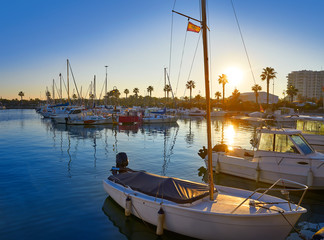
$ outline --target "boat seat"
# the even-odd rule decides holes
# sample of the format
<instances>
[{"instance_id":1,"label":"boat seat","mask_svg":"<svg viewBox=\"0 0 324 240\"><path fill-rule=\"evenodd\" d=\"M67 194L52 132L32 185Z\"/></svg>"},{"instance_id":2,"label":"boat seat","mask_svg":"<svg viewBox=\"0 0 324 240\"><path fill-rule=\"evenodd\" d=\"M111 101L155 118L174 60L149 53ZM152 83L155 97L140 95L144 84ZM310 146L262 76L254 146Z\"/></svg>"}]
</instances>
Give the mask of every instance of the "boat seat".
<instances>
[{"instance_id":1,"label":"boat seat","mask_svg":"<svg viewBox=\"0 0 324 240\"><path fill-rule=\"evenodd\" d=\"M236 148L234 149L230 151L229 150L229 155L242 158L252 158L254 156L254 152L252 150L248 150L240 148Z\"/></svg>"}]
</instances>

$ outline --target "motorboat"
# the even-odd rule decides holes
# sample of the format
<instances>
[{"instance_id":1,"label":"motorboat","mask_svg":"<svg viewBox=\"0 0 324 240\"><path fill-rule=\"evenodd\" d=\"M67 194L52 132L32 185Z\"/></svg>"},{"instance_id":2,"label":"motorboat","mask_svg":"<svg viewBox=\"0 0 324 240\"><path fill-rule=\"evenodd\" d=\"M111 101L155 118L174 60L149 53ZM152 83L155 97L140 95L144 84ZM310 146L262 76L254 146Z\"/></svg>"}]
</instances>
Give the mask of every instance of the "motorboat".
<instances>
[{"instance_id":1,"label":"motorboat","mask_svg":"<svg viewBox=\"0 0 324 240\"><path fill-rule=\"evenodd\" d=\"M111 115L105 115L107 116L99 115L95 115L90 111L84 111L80 113L82 114L69 114L69 115L66 121L66 124L71 125L94 125L109 124L113 124L114 122L113 116Z\"/></svg>"},{"instance_id":2,"label":"motorboat","mask_svg":"<svg viewBox=\"0 0 324 240\"><path fill-rule=\"evenodd\" d=\"M173 115L166 114L166 109L164 108L163 110L157 111L145 111L144 115L142 118L142 123L144 124L163 123L173 123L177 122L177 117Z\"/></svg>"},{"instance_id":3,"label":"motorboat","mask_svg":"<svg viewBox=\"0 0 324 240\"><path fill-rule=\"evenodd\" d=\"M204 110L202 110L198 108L191 108L187 113L187 115L192 116L204 116L206 115L206 111Z\"/></svg>"},{"instance_id":4,"label":"motorboat","mask_svg":"<svg viewBox=\"0 0 324 240\"><path fill-rule=\"evenodd\" d=\"M226 111L225 111L221 108L213 108L210 114L211 114L211 117L222 117L226 115Z\"/></svg>"},{"instance_id":5,"label":"motorboat","mask_svg":"<svg viewBox=\"0 0 324 240\"><path fill-rule=\"evenodd\" d=\"M304 137L300 131L295 129L275 128L269 128L263 127L258 130L258 137L252 141L255 149L244 149L239 147L228 149L225 147L218 149L216 145L212 154L213 167L215 171L267 183L271 183L281 177L307 185L311 189L324 189L324 154L317 152L313 148Z\"/></svg>"}]
</instances>

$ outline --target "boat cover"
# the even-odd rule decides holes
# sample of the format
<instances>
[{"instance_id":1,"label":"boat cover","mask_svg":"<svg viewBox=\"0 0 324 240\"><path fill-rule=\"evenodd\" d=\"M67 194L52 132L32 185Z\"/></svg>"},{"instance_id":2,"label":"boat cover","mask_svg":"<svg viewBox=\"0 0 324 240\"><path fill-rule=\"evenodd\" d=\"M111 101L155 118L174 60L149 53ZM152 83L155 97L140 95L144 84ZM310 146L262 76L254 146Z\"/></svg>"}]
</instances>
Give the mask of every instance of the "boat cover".
<instances>
[{"instance_id":1,"label":"boat cover","mask_svg":"<svg viewBox=\"0 0 324 240\"><path fill-rule=\"evenodd\" d=\"M205 184L193 182L176 178L162 176L149 173L142 171L134 171L130 172L121 173L116 175L111 175L108 179L124 186L128 186L134 190L141 192L150 196L161 198L178 203L182 204L187 203L191 203L208 195L209 193L209 186Z\"/></svg>"}]
</instances>

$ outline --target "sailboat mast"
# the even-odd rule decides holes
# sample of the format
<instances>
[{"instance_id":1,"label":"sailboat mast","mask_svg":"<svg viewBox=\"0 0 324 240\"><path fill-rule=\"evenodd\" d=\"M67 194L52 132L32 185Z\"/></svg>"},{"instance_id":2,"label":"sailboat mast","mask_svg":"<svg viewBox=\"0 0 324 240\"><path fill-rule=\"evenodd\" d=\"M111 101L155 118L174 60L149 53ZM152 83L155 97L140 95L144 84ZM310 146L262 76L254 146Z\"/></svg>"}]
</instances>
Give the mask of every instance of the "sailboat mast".
<instances>
[{"instance_id":1,"label":"sailboat mast","mask_svg":"<svg viewBox=\"0 0 324 240\"><path fill-rule=\"evenodd\" d=\"M210 190L209 188L210 196L210 200L213 201L214 199L214 187L213 178L212 157L212 153L211 132L211 127L210 106L210 98L209 77L208 52L207 37L207 32L206 11L206 2L205 0L201 0L202 18L201 25L202 23L203 43L204 61L205 83L206 100L207 124L207 139L208 145L207 143L208 157L208 162L209 178L209 182Z\"/></svg>"},{"instance_id":2,"label":"sailboat mast","mask_svg":"<svg viewBox=\"0 0 324 240\"><path fill-rule=\"evenodd\" d=\"M104 97L105 101L105 105L107 105L107 67L109 66L105 66L106 70L105 86L105 92Z\"/></svg>"},{"instance_id":3,"label":"sailboat mast","mask_svg":"<svg viewBox=\"0 0 324 240\"><path fill-rule=\"evenodd\" d=\"M164 98L166 98L166 93L165 89L166 85L166 68L164 68L164 89L165 95L164 93Z\"/></svg>"},{"instance_id":4,"label":"sailboat mast","mask_svg":"<svg viewBox=\"0 0 324 240\"><path fill-rule=\"evenodd\" d=\"M61 103L63 99L62 98L62 80L61 73L59 74L60 82L60 93Z\"/></svg>"},{"instance_id":5,"label":"sailboat mast","mask_svg":"<svg viewBox=\"0 0 324 240\"><path fill-rule=\"evenodd\" d=\"M53 78L53 85L52 89L53 93L53 101L55 104L55 85L54 87L55 83L55 81Z\"/></svg>"},{"instance_id":6,"label":"sailboat mast","mask_svg":"<svg viewBox=\"0 0 324 240\"><path fill-rule=\"evenodd\" d=\"M69 61L67 58L67 90L68 98L68 102L70 102L69 87Z\"/></svg>"}]
</instances>

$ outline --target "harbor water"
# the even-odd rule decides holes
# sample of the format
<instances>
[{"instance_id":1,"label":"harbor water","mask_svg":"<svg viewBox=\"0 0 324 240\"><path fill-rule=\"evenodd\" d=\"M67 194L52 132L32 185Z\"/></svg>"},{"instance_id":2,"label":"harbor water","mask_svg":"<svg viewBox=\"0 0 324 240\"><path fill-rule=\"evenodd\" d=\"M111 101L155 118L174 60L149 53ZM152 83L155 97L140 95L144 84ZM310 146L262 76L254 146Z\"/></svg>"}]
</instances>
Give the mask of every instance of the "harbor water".
<instances>
[{"instance_id":1,"label":"harbor water","mask_svg":"<svg viewBox=\"0 0 324 240\"><path fill-rule=\"evenodd\" d=\"M99 126L71 126L63 124L55 124L49 119L44 119L33 110L0 110L0 239L157 239L154 227L134 217L125 217L124 212L108 195L103 189L102 180L109 176L111 167L115 165L115 157L117 152L126 152L129 159L129 167L136 170L145 170L152 173L200 182L204 181L205 164L197 154L199 149L206 145L206 122L204 118L180 118L176 124L165 124L122 126L105 125ZM256 126L224 118L214 118L212 122L212 133L213 145L219 143L251 149L250 141L256 133ZM324 191L308 191L302 204L309 211L299 219L295 227L309 239L324 223ZM221 174L215 177L215 183L219 184L253 190L261 185L253 181ZM160 239L188 239L187 237L166 231ZM302 239L294 231L286 239Z\"/></svg>"}]
</instances>

